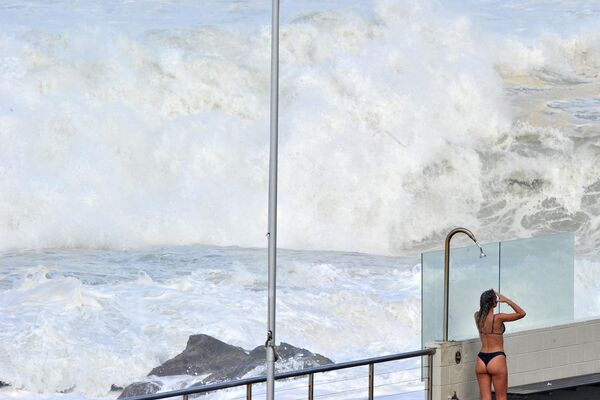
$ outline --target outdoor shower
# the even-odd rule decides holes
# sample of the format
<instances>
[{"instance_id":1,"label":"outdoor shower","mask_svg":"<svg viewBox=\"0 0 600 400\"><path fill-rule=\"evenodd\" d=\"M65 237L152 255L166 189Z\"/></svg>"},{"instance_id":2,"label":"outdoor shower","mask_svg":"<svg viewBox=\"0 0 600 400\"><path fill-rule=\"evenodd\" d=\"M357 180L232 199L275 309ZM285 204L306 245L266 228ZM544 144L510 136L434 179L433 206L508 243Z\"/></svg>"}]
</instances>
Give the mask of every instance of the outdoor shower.
<instances>
[{"instance_id":1,"label":"outdoor shower","mask_svg":"<svg viewBox=\"0 0 600 400\"><path fill-rule=\"evenodd\" d=\"M465 228L460 227L454 229L449 232L445 240L444 261L444 310L443 333L443 340L444 342L448 341L448 326L449 304L449 276L450 254L450 243L453 236L458 233L464 233L477 245L480 251L480 258L486 257L486 255L481 245L480 245L471 231Z\"/></svg>"}]
</instances>

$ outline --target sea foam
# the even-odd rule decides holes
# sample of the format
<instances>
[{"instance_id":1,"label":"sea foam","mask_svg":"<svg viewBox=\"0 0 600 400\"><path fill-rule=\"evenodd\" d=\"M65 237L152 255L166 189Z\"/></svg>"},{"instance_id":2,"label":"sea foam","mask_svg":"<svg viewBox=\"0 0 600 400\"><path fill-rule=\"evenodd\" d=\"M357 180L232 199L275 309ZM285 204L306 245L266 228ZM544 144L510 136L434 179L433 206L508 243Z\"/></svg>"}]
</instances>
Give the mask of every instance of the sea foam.
<instances>
[{"instance_id":1,"label":"sea foam","mask_svg":"<svg viewBox=\"0 0 600 400\"><path fill-rule=\"evenodd\" d=\"M515 107L505 93L506 85L550 89L592 82L598 65L597 32L578 33L571 37L540 36L540 41L483 32L466 16L451 17L424 3L376 2L369 14L331 9L288 17L282 27L279 201L280 245L298 248L356 250L381 253L414 252L415 246L429 245L452 225L467 225L481 232L482 238L497 239L572 228L590 238L587 248L598 240L598 215L581 205L586 189L598 182L593 149L587 145L573 150L571 135L579 131L560 113L553 119L559 130L527 118L527 108ZM32 27L13 21L0 34L1 97L0 106L2 193L0 200L0 240L2 248L75 247L121 248L150 245L203 243L221 245L261 246L265 244L268 136L269 32L265 22L220 23L166 26L149 18L127 25L92 19L87 25L74 20L63 27ZM527 222L546 210L543 200L555 202L564 215L553 227ZM580 189L563 196L567 182L576 182ZM535 148L524 155L509 144L527 148L529 140ZM565 145L554 153L546 152L557 140ZM493 221L481 215L494 208ZM528 186L542 181L541 190ZM524 182L516 194L514 182ZM542 103L539 114L550 108Z\"/></svg>"}]
</instances>

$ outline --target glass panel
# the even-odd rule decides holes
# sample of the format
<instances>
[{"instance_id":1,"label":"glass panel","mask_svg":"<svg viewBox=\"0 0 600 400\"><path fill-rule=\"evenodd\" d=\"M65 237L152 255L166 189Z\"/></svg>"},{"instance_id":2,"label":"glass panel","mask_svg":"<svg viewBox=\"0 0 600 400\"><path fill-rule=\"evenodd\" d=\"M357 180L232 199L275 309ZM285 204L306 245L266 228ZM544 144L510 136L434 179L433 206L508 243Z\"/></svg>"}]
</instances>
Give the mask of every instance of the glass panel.
<instances>
[{"instance_id":1,"label":"glass panel","mask_svg":"<svg viewBox=\"0 0 600 400\"><path fill-rule=\"evenodd\" d=\"M459 340L478 336L474 322L473 315L478 308L480 293L490 288L498 288L499 284L498 262L499 252L498 242L482 246L487 257L480 258L479 248L475 245L459 248L452 248L450 255L449 310L449 340ZM433 251L422 254L422 344L443 338L443 316L444 272L443 251Z\"/></svg>"},{"instance_id":2,"label":"glass panel","mask_svg":"<svg viewBox=\"0 0 600 400\"><path fill-rule=\"evenodd\" d=\"M499 263L499 243L493 243L482 246L487 257L481 258L479 248L475 245L462 248L451 249L450 256L449 310L449 340L462 340L477 337L478 333L473 315L479 308L480 295L484 291L491 288L498 289L500 276L498 267Z\"/></svg>"},{"instance_id":3,"label":"glass panel","mask_svg":"<svg viewBox=\"0 0 600 400\"><path fill-rule=\"evenodd\" d=\"M429 342L442 339L443 311L443 251L433 251L422 254L422 294L421 298L422 308L422 346Z\"/></svg>"},{"instance_id":4,"label":"glass panel","mask_svg":"<svg viewBox=\"0 0 600 400\"><path fill-rule=\"evenodd\" d=\"M523 307L527 313L527 317L522 320L507 324L507 332L544 327L571 322L574 318L574 233L561 234L483 245L487 258L479 259L479 249L473 245L461 248L452 248L450 258L449 317L449 340L460 340L477 337L477 332L472 316L479 306L479 297L482 292L490 288L497 289ZM443 336L443 251L433 251L422 254L422 344L436 340L441 340ZM504 303L500 308L500 312L512 312Z\"/></svg>"},{"instance_id":5,"label":"glass panel","mask_svg":"<svg viewBox=\"0 0 600 400\"><path fill-rule=\"evenodd\" d=\"M567 323L574 319L574 233L567 233L521 240L510 241L501 243L501 262L500 291L523 308L527 312L527 316L521 320L506 324L507 332L512 332ZM500 312L512 312L511 308L505 304L501 304Z\"/></svg>"}]
</instances>

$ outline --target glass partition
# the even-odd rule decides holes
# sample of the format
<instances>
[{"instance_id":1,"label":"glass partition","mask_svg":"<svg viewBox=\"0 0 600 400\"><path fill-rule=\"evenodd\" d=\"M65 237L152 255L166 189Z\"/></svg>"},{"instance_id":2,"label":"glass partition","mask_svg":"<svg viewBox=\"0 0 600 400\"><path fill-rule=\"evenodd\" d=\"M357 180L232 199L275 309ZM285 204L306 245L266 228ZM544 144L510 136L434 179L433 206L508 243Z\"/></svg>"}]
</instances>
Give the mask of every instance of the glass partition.
<instances>
[{"instance_id":1,"label":"glass partition","mask_svg":"<svg viewBox=\"0 0 600 400\"><path fill-rule=\"evenodd\" d=\"M498 243L482 246L487 257L479 258L479 249L475 246L452 249L450 260L449 295L449 340L455 340L470 337L477 333L473 323L473 312L466 311L473 309L473 304L478 304L481 292L487 289L498 287L500 278L498 270L499 258ZM443 333L444 257L443 251L433 251L422 254L422 339L423 343L435 340L441 340Z\"/></svg>"},{"instance_id":2,"label":"glass partition","mask_svg":"<svg viewBox=\"0 0 600 400\"><path fill-rule=\"evenodd\" d=\"M461 248L452 248L450 256L449 299L449 340L462 340L478 336L473 316L479 307L479 296L485 289L494 288L521 305L528 313L525 319L507 325L507 332L511 332L569 322L574 318L574 294L573 290L574 276L574 233L567 233L520 240L490 243L482 246L487 257L479 258L479 249L474 245ZM441 340L443 336L444 251L430 251L422 254L422 344L436 340ZM503 305L500 312L512 312Z\"/></svg>"},{"instance_id":3,"label":"glass partition","mask_svg":"<svg viewBox=\"0 0 600 400\"><path fill-rule=\"evenodd\" d=\"M449 340L460 340L474 337L478 335L474 320L474 313L479 307L480 294L487 289L498 287L500 279L498 266L499 262L499 247L497 243L482 246L486 257L480 258L480 252L478 246L471 246L452 250L450 260L449 299L449 321L448 336ZM443 323L443 315L440 323Z\"/></svg>"},{"instance_id":4,"label":"glass partition","mask_svg":"<svg viewBox=\"0 0 600 400\"><path fill-rule=\"evenodd\" d=\"M500 291L523 308L527 313L527 317L507 325L507 331L515 331L531 329L567 323L572 321L574 317L574 234L564 234L532 238L527 240L517 240L500 243L502 256L499 269L501 273L500 286ZM512 312L511 308L505 304L501 304L499 312Z\"/></svg>"},{"instance_id":5,"label":"glass partition","mask_svg":"<svg viewBox=\"0 0 600 400\"><path fill-rule=\"evenodd\" d=\"M421 254L421 276L422 280L421 291L421 321L422 345L428 342L441 339L443 335L442 329L443 323L443 297L444 283L443 251L435 251Z\"/></svg>"}]
</instances>

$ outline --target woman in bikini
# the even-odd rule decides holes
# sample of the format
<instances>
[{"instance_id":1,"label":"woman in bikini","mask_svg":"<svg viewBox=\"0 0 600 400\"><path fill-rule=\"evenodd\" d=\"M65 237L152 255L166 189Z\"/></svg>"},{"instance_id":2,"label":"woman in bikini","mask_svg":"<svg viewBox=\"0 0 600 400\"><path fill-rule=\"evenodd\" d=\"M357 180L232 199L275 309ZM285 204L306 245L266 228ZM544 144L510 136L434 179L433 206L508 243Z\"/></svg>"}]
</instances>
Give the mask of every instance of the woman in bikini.
<instances>
[{"instance_id":1,"label":"woman in bikini","mask_svg":"<svg viewBox=\"0 0 600 400\"><path fill-rule=\"evenodd\" d=\"M504 322L518 320L526 316L525 311L509 299L490 288L481 294L480 301L480 310L475 313L475 320L480 335L482 347L476 362L476 372L480 390L481 400L492 400L491 388L493 383L496 395L496 400L506 400L508 377L507 367L503 344L503 334L505 330ZM494 314L494 309L500 301L507 304L513 309L515 313L502 313Z\"/></svg>"}]
</instances>

